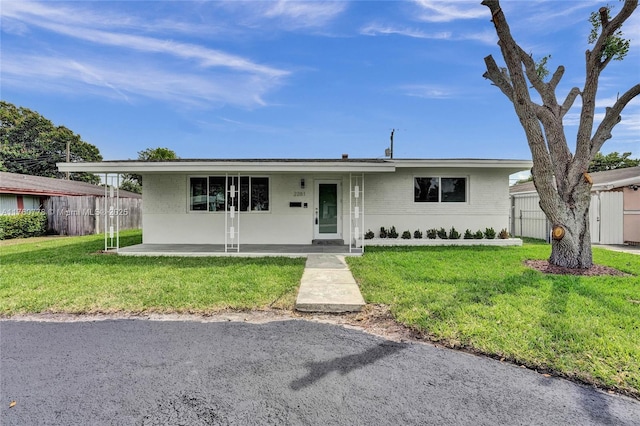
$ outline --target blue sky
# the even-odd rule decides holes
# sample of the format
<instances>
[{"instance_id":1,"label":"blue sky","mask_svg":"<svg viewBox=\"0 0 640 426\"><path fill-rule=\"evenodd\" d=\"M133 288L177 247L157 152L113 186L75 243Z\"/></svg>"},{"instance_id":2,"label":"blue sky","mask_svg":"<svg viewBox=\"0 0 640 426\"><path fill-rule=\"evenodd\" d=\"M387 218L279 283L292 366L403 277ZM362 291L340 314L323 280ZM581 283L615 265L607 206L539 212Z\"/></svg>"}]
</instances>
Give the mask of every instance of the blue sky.
<instances>
[{"instance_id":1,"label":"blue sky","mask_svg":"<svg viewBox=\"0 0 640 426\"><path fill-rule=\"evenodd\" d=\"M477 1L250 1L169 1L30 2L2 1L1 87L3 100L38 111L58 125L67 126L100 149L105 159L136 159L138 151L152 147L169 147L185 158L338 158L345 152L351 157L381 158L395 127L395 158L531 158L524 135L510 102L483 77L485 56L491 54L502 64L488 10ZM550 54L552 70L562 63L567 70L557 94L562 100L572 86L582 87L590 12L606 3L602 1L511 1L501 2L515 38L537 58ZM612 63L602 76L598 101L598 119L618 95L640 80L640 11L622 28L633 46L626 60ZM640 158L640 98L628 106L603 151L629 151ZM565 118L568 140L574 140L579 101Z\"/></svg>"}]
</instances>

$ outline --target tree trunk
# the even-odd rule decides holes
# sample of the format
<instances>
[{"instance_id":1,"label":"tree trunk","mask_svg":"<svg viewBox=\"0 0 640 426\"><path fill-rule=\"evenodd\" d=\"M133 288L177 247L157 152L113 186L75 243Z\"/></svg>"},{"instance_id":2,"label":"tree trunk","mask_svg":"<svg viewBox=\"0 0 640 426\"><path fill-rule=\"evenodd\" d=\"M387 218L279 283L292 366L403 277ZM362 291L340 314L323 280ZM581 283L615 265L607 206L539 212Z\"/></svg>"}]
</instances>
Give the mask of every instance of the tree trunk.
<instances>
[{"instance_id":1,"label":"tree trunk","mask_svg":"<svg viewBox=\"0 0 640 426\"><path fill-rule=\"evenodd\" d=\"M587 196L582 198L573 205L565 207L560 215L563 219L561 223L554 224L554 228L561 228L563 232L558 232L562 234L559 238L554 234L552 240L552 250L549 262L554 265L572 268L582 268L589 269L592 265L592 256L589 217L590 195L588 192Z\"/></svg>"}]
</instances>

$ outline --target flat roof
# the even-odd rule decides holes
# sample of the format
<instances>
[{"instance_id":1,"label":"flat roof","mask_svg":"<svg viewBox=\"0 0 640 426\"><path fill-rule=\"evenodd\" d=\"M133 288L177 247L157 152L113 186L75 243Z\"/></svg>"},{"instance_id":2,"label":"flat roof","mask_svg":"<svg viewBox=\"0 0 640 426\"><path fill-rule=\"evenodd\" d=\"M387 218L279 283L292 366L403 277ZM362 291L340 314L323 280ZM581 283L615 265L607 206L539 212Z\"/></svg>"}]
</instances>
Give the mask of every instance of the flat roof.
<instances>
[{"instance_id":1,"label":"flat roof","mask_svg":"<svg viewBox=\"0 0 640 426\"><path fill-rule=\"evenodd\" d=\"M493 168L508 169L514 172L531 168L532 162L528 160L487 159L348 159L182 159L159 161L117 160L97 162L57 163L59 170L63 172L120 173L173 173L226 172L297 172L393 172L398 168Z\"/></svg>"}]
</instances>

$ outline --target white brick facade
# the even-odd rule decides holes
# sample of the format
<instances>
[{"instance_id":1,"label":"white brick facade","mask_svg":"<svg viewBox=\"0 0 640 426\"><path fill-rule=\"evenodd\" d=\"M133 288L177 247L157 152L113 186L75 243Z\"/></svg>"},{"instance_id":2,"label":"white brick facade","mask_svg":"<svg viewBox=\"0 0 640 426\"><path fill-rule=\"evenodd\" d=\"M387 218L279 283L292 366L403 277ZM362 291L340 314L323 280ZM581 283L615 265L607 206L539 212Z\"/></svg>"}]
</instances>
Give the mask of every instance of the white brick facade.
<instances>
[{"instance_id":1,"label":"white brick facade","mask_svg":"<svg viewBox=\"0 0 640 426\"><path fill-rule=\"evenodd\" d=\"M496 231L508 227L509 210L508 171L490 168L399 168L393 173L364 173L364 206L365 220L363 232L370 228L377 235L381 226L395 226L398 232L421 230L444 227L448 230L453 226L461 233L468 228L474 231L492 226ZM255 173L239 174L270 177L269 211L240 212L239 232L241 244L309 244L314 239L315 189L317 180L334 180L340 182L341 196L340 211L342 238L348 243L349 234L349 173ZM191 174L143 174L144 190L143 243L184 244L224 244L225 212L189 211L189 178L225 175L216 172ZM414 203L414 177L466 177L466 202L446 203ZM290 202L307 203L307 207L290 207ZM301 179L305 180L305 187L301 189Z\"/></svg>"}]
</instances>

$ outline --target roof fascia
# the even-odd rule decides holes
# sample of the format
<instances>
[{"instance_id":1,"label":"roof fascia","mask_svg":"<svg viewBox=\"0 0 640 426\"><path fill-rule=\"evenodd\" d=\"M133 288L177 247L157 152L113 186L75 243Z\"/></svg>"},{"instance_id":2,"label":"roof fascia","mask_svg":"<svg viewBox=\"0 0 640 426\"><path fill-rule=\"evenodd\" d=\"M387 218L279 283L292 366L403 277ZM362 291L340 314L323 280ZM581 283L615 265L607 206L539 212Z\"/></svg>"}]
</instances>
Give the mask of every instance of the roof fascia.
<instances>
[{"instance_id":1,"label":"roof fascia","mask_svg":"<svg viewBox=\"0 0 640 426\"><path fill-rule=\"evenodd\" d=\"M276 172L280 173L293 172L297 173L304 172L395 172L395 166L390 163L342 162L338 161L329 163L299 162L232 162L199 161L189 162L98 162L76 163L57 163L58 169L62 172L120 173L195 173L204 172L208 173L217 172L225 173Z\"/></svg>"},{"instance_id":2,"label":"roof fascia","mask_svg":"<svg viewBox=\"0 0 640 426\"><path fill-rule=\"evenodd\" d=\"M511 160L489 159L401 159L394 159L393 161L397 168L424 168L426 167L433 168L494 168L509 169L517 171L529 169L533 166L532 160Z\"/></svg>"}]
</instances>

